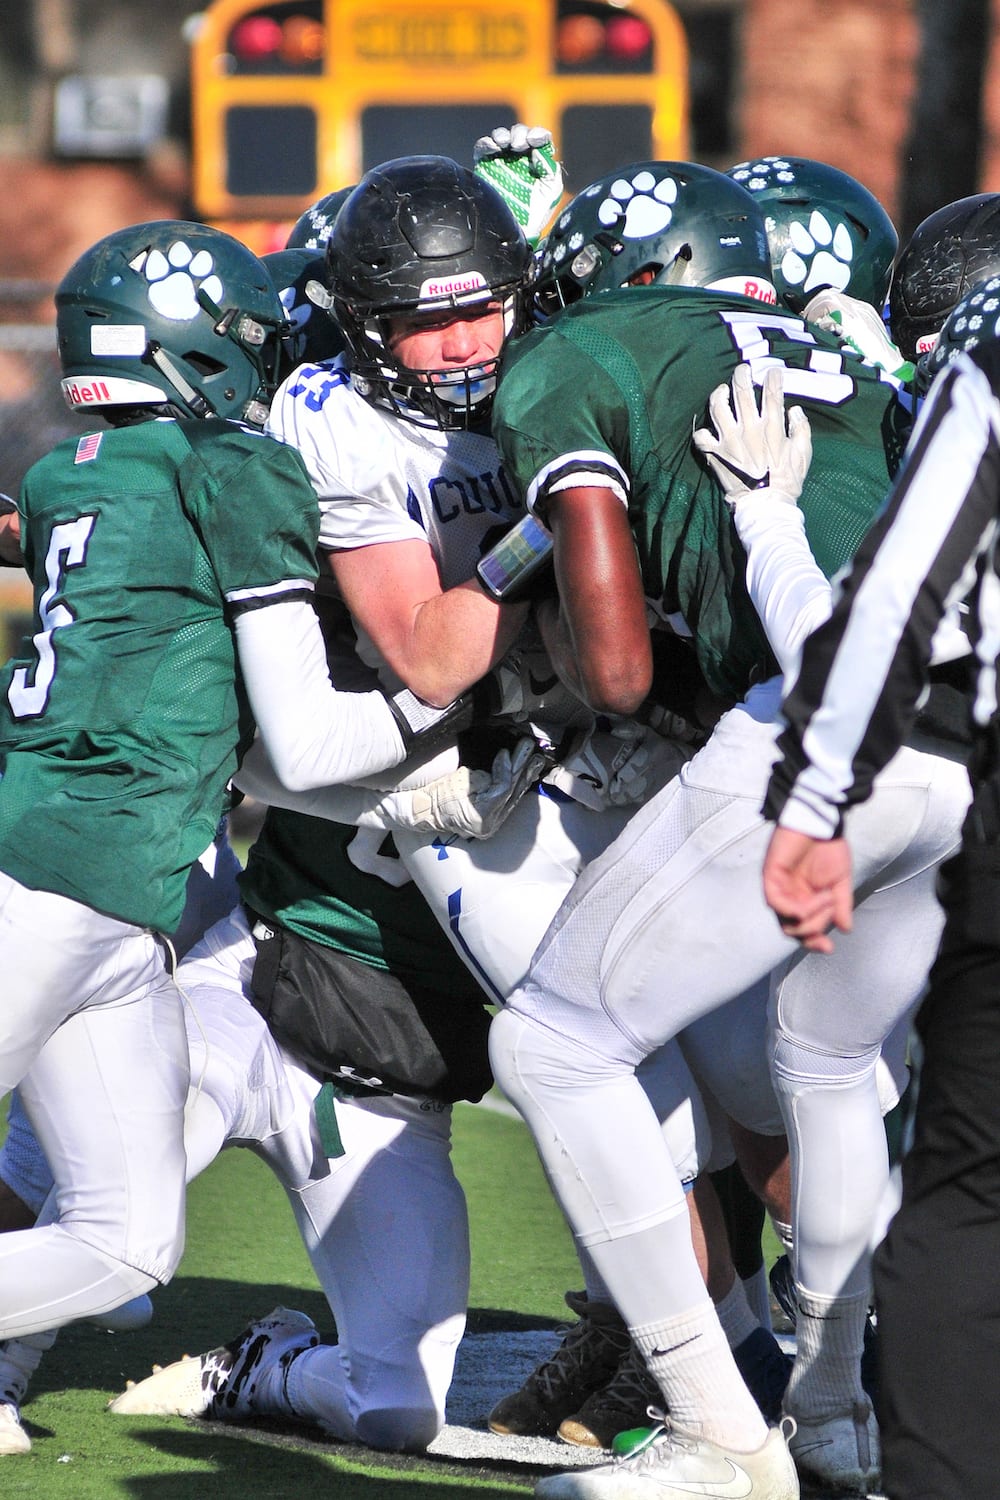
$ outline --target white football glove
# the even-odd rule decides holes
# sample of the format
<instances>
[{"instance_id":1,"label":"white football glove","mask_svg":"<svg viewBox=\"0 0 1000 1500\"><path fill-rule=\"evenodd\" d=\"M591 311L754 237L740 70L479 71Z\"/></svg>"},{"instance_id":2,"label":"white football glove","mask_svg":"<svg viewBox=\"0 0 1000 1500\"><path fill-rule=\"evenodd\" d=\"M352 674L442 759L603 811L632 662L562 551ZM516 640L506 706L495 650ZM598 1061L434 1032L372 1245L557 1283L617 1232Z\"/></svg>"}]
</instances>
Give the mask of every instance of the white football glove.
<instances>
[{"instance_id":1,"label":"white football glove","mask_svg":"<svg viewBox=\"0 0 1000 1500\"><path fill-rule=\"evenodd\" d=\"M473 154L475 173L491 184L506 201L530 245L536 246L562 196L563 178L561 164L556 160L551 133L542 127L515 124L512 128L500 127L476 141Z\"/></svg>"},{"instance_id":2,"label":"white football glove","mask_svg":"<svg viewBox=\"0 0 1000 1500\"><path fill-rule=\"evenodd\" d=\"M530 735L518 741L513 750L503 749L496 754L490 772L463 766L418 788L393 793L383 798L380 807L389 822L407 830L467 838L483 839L492 835L501 825L523 795L539 778L552 760Z\"/></svg>"},{"instance_id":3,"label":"white football glove","mask_svg":"<svg viewBox=\"0 0 1000 1500\"><path fill-rule=\"evenodd\" d=\"M904 383L910 383L916 367L906 359L890 337L883 319L871 304L830 289L824 289L815 295L806 306L803 317L823 330L833 334L845 345L856 352L869 363L881 368Z\"/></svg>"},{"instance_id":4,"label":"white football glove","mask_svg":"<svg viewBox=\"0 0 1000 1500\"><path fill-rule=\"evenodd\" d=\"M803 409L794 406L786 412L784 404L784 373L781 365L773 365L764 370L759 411L751 368L746 362L736 367L730 384L719 385L709 397L709 416L715 430L700 428L693 432L693 441L720 482L728 505L732 507L749 495L767 488L771 498L796 503L812 460L811 429Z\"/></svg>"}]
</instances>

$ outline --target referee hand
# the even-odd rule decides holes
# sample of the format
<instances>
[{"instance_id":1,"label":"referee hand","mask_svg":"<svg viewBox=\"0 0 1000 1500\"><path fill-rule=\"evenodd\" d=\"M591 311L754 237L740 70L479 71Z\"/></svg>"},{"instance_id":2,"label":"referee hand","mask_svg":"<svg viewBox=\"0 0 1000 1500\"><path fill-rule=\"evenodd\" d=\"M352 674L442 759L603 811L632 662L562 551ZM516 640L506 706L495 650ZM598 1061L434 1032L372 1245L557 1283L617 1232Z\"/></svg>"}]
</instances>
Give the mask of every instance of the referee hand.
<instances>
[{"instance_id":1,"label":"referee hand","mask_svg":"<svg viewBox=\"0 0 1000 1500\"><path fill-rule=\"evenodd\" d=\"M765 899L774 912L785 935L798 941L809 951L831 954L834 945L830 933L835 929L849 933L852 925L853 894L850 851L844 838L823 840L779 826L775 830L764 862L763 877Z\"/></svg>"}]
</instances>

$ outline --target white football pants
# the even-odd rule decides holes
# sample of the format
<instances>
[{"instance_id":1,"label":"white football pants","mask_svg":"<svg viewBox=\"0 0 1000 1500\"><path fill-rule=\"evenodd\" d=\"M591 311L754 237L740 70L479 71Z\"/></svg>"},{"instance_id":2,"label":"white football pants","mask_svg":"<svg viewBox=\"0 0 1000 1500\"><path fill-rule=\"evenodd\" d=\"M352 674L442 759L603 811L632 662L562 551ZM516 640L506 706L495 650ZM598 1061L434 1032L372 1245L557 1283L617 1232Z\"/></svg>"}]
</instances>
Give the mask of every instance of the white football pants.
<instances>
[{"instance_id":1,"label":"white football pants","mask_svg":"<svg viewBox=\"0 0 1000 1500\"><path fill-rule=\"evenodd\" d=\"M180 995L165 970L162 949L152 935L57 894L27 889L0 873L0 969L3 975L3 1003L0 1007L0 1095L20 1084L21 1099L55 1179L55 1223L0 1236L0 1340L43 1331L76 1319L105 1312L170 1278L183 1249L184 1183L183 1112L188 1083L188 1058Z\"/></svg>"},{"instance_id":2,"label":"white football pants","mask_svg":"<svg viewBox=\"0 0 1000 1500\"><path fill-rule=\"evenodd\" d=\"M815 1246L844 1243L845 1199L857 1197L847 1213L853 1233L872 1221L885 1170L874 1063L881 1043L916 1003L935 949L941 921L933 889L933 869L956 845L970 789L963 768L943 759L903 749L877 781L874 796L847 818L859 894L855 931L838 939L835 955L802 957L763 902L760 871L770 832L759 813L777 747L767 691L724 715L708 743L583 872L548 930L525 981L493 1024L490 1051L497 1080L525 1116L572 1227L598 1265L629 1325L648 1325L682 1312L695 1301L691 1268L669 1263L677 1235L661 1235L682 1209L681 1185L634 1071L641 1058L771 972L787 967L777 1006L776 1071L793 1152L800 1280ZM833 1118L839 1142L855 1141L874 1162L859 1169L857 1153L823 1146ZM806 1094L821 1102L815 1109L801 1103Z\"/></svg>"},{"instance_id":3,"label":"white football pants","mask_svg":"<svg viewBox=\"0 0 1000 1500\"><path fill-rule=\"evenodd\" d=\"M598 812L542 784L524 796L494 835L487 840L435 839L399 831L394 836L400 856L453 945L489 995L499 1003L522 983L539 942L583 869L623 832L637 811L633 805ZM642 1062L640 1078L663 1129L677 1173L684 1182L691 1182L700 1171L724 1165L733 1157L720 1112L705 1100L677 1043L672 1041ZM755 1078L759 1117L777 1115L764 1044L764 1012L758 998L741 1033L745 1045L745 1072Z\"/></svg>"},{"instance_id":4,"label":"white football pants","mask_svg":"<svg viewBox=\"0 0 1000 1500\"><path fill-rule=\"evenodd\" d=\"M344 1441L357 1440L376 1448L420 1450L433 1440L444 1422L445 1401L465 1323L469 1274L469 1243L465 1199L450 1162L450 1107L432 1100L397 1096L337 1100L336 1115L345 1155L327 1159L319 1140L312 1104L320 1085L281 1050L246 997L256 951L241 907L209 931L177 971L188 1007L192 1086L185 1134L192 1176L205 1167L223 1145L248 1145L270 1165L287 1193L309 1256L335 1318L340 1343L300 1354L289 1371L287 1394L292 1410Z\"/></svg>"}]
</instances>

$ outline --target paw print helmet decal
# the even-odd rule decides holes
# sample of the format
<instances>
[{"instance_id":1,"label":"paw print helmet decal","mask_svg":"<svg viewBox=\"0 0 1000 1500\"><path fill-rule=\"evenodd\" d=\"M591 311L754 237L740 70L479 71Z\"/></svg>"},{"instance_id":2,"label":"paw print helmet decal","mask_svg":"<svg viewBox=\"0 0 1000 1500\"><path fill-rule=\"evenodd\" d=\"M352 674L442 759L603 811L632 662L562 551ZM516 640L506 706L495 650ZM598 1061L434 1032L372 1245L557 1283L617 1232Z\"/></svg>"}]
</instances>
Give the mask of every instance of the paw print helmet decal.
<instances>
[{"instance_id":1,"label":"paw print helmet decal","mask_svg":"<svg viewBox=\"0 0 1000 1500\"><path fill-rule=\"evenodd\" d=\"M111 420L128 410L149 408L149 415L220 416L262 425L277 377L285 315L275 287L261 261L236 239L202 224L169 220L136 225L110 234L86 251L65 275L56 292L57 333L64 399L72 409L104 409Z\"/></svg>"},{"instance_id":2,"label":"paw print helmet decal","mask_svg":"<svg viewBox=\"0 0 1000 1500\"><path fill-rule=\"evenodd\" d=\"M304 211L291 230L285 245L285 249L306 249L323 253L332 231L334 222L340 209L353 190L353 185L348 185L322 197Z\"/></svg>"},{"instance_id":3,"label":"paw print helmet decal","mask_svg":"<svg viewBox=\"0 0 1000 1500\"><path fill-rule=\"evenodd\" d=\"M918 225L898 258L889 295L891 333L906 358L916 360L930 351L949 313L978 283L1000 273L1000 193L982 193L959 199L935 211Z\"/></svg>"},{"instance_id":4,"label":"paw print helmet decal","mask_svg":"<svg viewBox=\"0 0 1000 1500\"><path fill-rule=\"evenodd\" d=\"M828 287L869 303L882 313L899 239L891 220L875 196L854 177L821 161L799 157L771 156L737 164L725 174L751 192L764 214L779 300L799 314L815 293Z\"/></svg>"},{"instance_id":5,"label":"paw print helmet decal","mask_svg":"<svg viewBox=\"0 0 1000 1500\"><path fill-rule=\"evenodd\" d=\"M961 354L970 351L982 343L1000 337L1000 274L989 278L978 284L958 302L946 319L932 348L921 357L917 364L917 388L921 394L925 393L935 376Z\"/></svg>"},{"instance_id":6,"label":"paw print helmet decal","mask_svg":"<svg viewBox=\"0 0 1000 1500\"><path fill-rule=\"evenodd\" d=\"M325 265L323 253L314 249L286 249L265 254L261 258L278 293L289 326L282 340L282 357L278 373L281 380L300 363L320 363L334 358L344 350L346 341L326 306L325 285Z\"/></svg>"},{"instance_id":7,"label":"paw print helmet decal","mask_svg":"<svg viewBox=\"0 0 1000 1500\"><path fill-rule=\"evenodd\" d=\"M444 429L468 428L487 419L495 387L498 361L442 371L408 371L389 350L389 318L399 314L447 315L451 310L501 303L507 336L524 328L529 318L528 288L533 268L532 250L506 201L488 182L444 155L397 157L368 171L338 213L327 246L327 280L333 308L349 346L355 387L374 404L388 406L403 420Z\"/></svg>"},{"instance_id":8,"label":"paw print helmet decal","mask_svg":"<svg viewBox=\"0 0 1000 1500\"><path fill-rule=\"evenodd\" d=\"M655 283L727 290L775 302L763 215L751 196L725 175L700 164L664 161L634 163L591 184L576 196L555 221L542 246L536 291L537 311L544 316L585 296L633 285Z\"/></svg>"}]
</instances>

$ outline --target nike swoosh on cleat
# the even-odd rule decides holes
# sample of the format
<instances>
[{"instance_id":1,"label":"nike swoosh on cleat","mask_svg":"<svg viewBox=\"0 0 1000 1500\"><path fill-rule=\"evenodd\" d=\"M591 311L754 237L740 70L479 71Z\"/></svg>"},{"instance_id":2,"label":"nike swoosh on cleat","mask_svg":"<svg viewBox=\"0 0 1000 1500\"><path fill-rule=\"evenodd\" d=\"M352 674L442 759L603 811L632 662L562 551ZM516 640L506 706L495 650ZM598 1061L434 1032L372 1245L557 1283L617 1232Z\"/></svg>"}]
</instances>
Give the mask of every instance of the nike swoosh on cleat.
<instances>
[{"instance_id":1,"label":"nike swoosh on cleat","mask_svg":"<svg viewBox=\"0 0 1000 1500\"><path fill-rule=\"evenodd\" d=\"M712 1500L748 1500L753 1491L753 1481L747 1472L727 1459L731 1473L729 1478L723 1481L708 1480L688 1481L672 1477L668 1483L673 1492L704 1496L710 1496Z\"/></svg>"}]
</instances>

